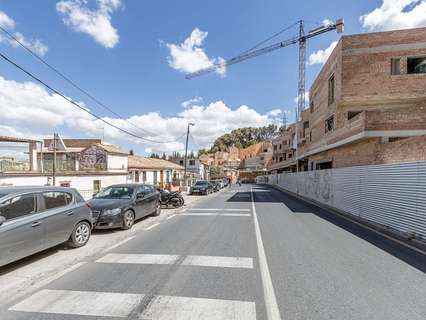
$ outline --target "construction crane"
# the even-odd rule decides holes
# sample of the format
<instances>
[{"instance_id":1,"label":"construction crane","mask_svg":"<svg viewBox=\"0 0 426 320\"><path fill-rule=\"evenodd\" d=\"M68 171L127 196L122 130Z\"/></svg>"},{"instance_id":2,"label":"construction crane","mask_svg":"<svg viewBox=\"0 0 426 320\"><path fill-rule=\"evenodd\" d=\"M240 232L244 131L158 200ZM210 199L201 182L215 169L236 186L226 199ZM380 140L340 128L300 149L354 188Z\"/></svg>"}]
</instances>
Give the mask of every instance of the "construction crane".
<instances>
[{"instance_id":1,"label":"construction crane","mask_svg":"<svg viewBox=\"0 0 426 320\"><path fill-rule=\"evenodd\" d=\"M222 69L224 68L241 62L270 52L279 49L287 47L294 44L299 44L299 66L298 89L298 102L296 118L296 132L295 136L296 152L296 163L298 163L298 156L297 152L298 146L298 124L301 113L305 107L305 81L306 59L306 41L309 39L328 32L335 30L340 34L344 32L344 23L343 19L338 19L334 24L332 23L323 25L311 30L306 35L304 29L304 24L303 20L299 20L299 35L291 38L259 49L250 51L230 59L214 64L211 66L186 75L186 78L189 79ZM297 170L298 172L298 164L296 164Z\"/></svg>"}]
</instances>

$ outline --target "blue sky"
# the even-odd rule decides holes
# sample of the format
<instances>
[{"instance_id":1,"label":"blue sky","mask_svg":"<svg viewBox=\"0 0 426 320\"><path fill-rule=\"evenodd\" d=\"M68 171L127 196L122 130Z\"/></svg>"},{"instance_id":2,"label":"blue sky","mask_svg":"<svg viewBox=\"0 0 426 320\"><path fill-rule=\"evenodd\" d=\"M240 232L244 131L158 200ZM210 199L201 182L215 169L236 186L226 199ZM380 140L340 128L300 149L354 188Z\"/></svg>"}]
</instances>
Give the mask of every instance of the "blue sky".
<instances>
[{"instance_id":1,"label":"blue sky","mask_svg":"<svg viewBox=\"0 0 426 320\"><path fill-rule=\"evenodd\" d=\"M294 119L294 99L297 94L297 46L282 49L228 68L225 77L214 73L190 80L185 79L183 69L199 65L191 55L187 57L171 56L172 45L180 46L198 27L199 33L193 34L200 45L189 49L201 50L201 65L220 58L231 58L277 31L301 19L307 20L306 29L312 28L325 19L345 18L345 34L421 26L426 25L426 4L424 0L344 1L301 1L243 0L224 1L106 0L45 0L36 2L32 0L0 0L0 25L16 34L54 66L132 123L155 134L148 138L164 141L174 140L183 133L188 121L194 121L192 148L196 149L198 145L207 146L219 135L238 126L267 124L278 120L277 111L267 114L274 109L287 110L290 119ZM105 135L106 140L139 152L183 150L183 141L159 144L142 142L108 128L86 116L72 106L31 83L29 78L0 60L0 99L3 116L0 116L0 134L30 135L40 137L56 131L67 137L92 137ZM4 53L74 100L82 103L92 111L133 132L145 134L95 104L21 49L15 47L3 37L0 41L0 52ZM319 50L324 50L340 38L334 31L307 42L307 57ZM307 89L323 64L307 65ZM277 42L296 35L298 31L296 26L271 42ZM194 102L183 107L182 103L195 98Z\"/></svg>"}]
</instances>

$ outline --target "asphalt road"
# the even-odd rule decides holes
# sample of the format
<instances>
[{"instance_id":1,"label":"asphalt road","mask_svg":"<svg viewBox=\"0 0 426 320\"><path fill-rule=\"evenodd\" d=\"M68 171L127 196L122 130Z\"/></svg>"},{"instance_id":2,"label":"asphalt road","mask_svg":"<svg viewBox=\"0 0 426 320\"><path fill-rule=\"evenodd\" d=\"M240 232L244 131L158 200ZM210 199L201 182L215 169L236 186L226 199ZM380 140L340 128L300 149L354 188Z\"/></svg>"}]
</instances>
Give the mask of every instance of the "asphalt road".
<instances>
[{"instance_id":1,"label":"asphalt road","mask_svg":"<svg viewBox=\"0 0 426 320\"><path fill-rule=\"evenodd\" d=\"M256 319L301 319L391 319L426 320L426 259L424 255L346 220L269 187L244 185L206 197L183 211L147 228L121 244L112 246L110 250L93 255L56 279L23 297L5 304L0 301L0 319L154 319L158 320L235 319L247 320Z\"/></svg>"}]
</instances>

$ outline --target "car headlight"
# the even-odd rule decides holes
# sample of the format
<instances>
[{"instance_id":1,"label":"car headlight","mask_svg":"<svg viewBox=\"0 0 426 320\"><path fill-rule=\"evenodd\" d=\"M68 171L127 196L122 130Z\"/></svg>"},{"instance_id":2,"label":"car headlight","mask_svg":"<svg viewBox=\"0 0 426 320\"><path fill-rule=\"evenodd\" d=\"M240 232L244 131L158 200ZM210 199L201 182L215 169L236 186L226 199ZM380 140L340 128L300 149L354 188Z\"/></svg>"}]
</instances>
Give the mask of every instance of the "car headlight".
<instances>
[{"instance_id":1,"label":"car headlight","mask_svg":"<svg viewBox=\"0 0 426 320\"><path fill-rule=\"evenodd\" d=\"M120 213L121 213L121 208L117 208L113 209L108 209L103 212L103 215L116 215Z\"/></svg>"}]
</instances>

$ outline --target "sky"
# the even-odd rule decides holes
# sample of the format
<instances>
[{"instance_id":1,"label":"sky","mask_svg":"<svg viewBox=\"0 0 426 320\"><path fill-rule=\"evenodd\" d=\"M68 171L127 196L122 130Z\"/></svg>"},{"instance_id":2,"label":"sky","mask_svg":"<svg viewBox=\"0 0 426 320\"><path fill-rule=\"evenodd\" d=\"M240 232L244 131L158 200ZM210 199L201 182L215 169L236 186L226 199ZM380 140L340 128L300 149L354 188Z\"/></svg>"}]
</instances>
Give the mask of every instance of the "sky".
<instances>
[{"instance_id":1,"label":"sky","mask_svg":"<svg viewBox=\"0 0 426 320\"><path fill-rule=\"evenodd\" d=\"M184 75L236 56L277 32L303 19L307 31L319 25L341 18L345 20L345 34L351 34L426 26L426 0L410 0L306 1L250 0L183 1L149 0L0 0L0 26L12 34L22 43L110 109L112 113L75 88L6 36L0 31L0 52L53 87L85 109L138 137L130 136L102 122L51 92L5 61L0 58L0 135L41 138L50 136L56 131L64 138L99 138L140 154L180 151L184 149L187 124L192 123L189 148L194 150L210 146L217 137L236 128L281 123L284 115L289 123L294 121L297 91L298 59L298 46L287 47L187 81ZM306 88L310 86L339 39L337 32L329 32L308 41ZM272 44L296 36L299 30L296 25L264 45Z\"/></svg>"}]
</instances>

